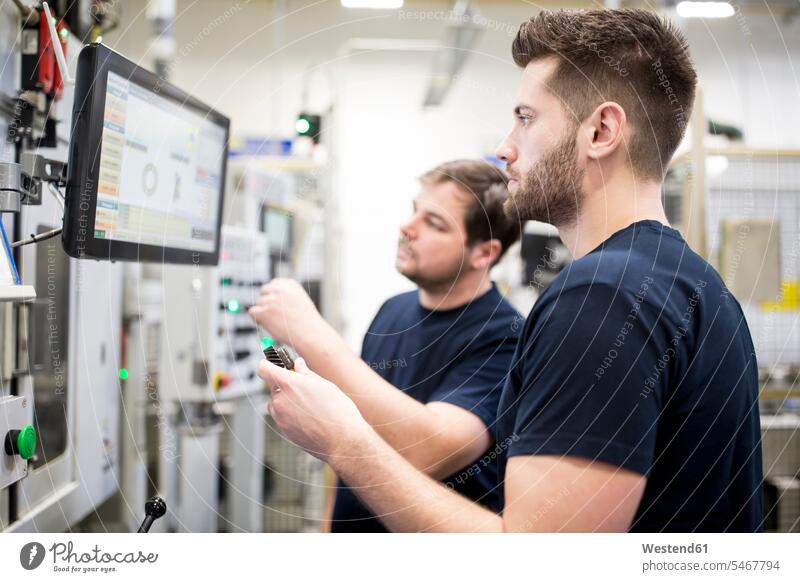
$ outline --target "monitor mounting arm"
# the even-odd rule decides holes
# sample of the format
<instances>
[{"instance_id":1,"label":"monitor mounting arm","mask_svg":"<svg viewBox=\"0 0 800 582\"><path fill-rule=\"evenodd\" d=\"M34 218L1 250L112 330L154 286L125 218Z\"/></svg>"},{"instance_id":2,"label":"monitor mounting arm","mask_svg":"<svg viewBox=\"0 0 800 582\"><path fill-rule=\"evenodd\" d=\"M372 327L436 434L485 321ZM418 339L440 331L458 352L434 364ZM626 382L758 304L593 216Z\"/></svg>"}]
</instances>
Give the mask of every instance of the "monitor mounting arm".
<instances>
[{"instance_id":1,"label":"monitor mounting arm","mask_svg":"<svg viewBox=\"0 0 800 582\"><path fill-rule=\"evenodd\" d=\"M49 183L62 188L66 183L66 164L31 152L22 153L21 163L0 162L0 213L9 212L19 213L22 205L41 205L42 184Z\"/></svg>"}]
</instances>

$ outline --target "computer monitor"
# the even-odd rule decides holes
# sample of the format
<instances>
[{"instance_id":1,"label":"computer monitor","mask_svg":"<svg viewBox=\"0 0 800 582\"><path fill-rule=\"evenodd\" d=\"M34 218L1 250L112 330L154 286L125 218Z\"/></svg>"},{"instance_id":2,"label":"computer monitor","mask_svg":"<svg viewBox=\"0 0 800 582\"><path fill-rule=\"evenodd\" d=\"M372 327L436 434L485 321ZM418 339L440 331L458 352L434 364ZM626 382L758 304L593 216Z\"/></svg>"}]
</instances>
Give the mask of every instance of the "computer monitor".
<instances>
[{"instance_id":1,"label":"computer monitor","mask_svg":"<svg viewBox=\"0 0 800 582\"><path fill-rule=\"evenodd\" d=\"M81 51L78 61L62 240L65 251L72 257L130 261L214 265L218 262L229 132L228 118L101 44L90 44Z\"/></svg>"},{"instance_id":2,"label":"computer monitor","mask_svg":"<svg viewBox=\"0 0 800 582\"><path fill-rule=\"evenodd\" d=\"M287 210L265 204L262 208L261 226L261 230L267 234L271 255L275 256L288 257L291 253L293 228L292 227L292 214Z\"/></svg>"}]
</instances>

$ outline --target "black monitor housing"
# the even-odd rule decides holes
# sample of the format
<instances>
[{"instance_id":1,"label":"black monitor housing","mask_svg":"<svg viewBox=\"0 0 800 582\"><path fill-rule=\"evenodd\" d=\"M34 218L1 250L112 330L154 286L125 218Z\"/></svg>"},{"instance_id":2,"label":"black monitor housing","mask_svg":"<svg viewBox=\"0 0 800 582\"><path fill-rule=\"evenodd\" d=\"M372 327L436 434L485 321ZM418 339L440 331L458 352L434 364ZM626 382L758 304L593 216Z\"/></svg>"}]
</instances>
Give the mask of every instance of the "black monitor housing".
<instances>
[{"instance_id":1,"label":"black monitor housing","mask_svg":"<svg viewBox=\"0 0 800 582\"><path fill-rule=\"evenodd\" d=\"M183 264L214 265L218 263L230 123L228 118L181 90L101 44L90 44L83 48L78 59L69 153L62 243L68 255L78 258Z\"/></svg>"}]
</instances>

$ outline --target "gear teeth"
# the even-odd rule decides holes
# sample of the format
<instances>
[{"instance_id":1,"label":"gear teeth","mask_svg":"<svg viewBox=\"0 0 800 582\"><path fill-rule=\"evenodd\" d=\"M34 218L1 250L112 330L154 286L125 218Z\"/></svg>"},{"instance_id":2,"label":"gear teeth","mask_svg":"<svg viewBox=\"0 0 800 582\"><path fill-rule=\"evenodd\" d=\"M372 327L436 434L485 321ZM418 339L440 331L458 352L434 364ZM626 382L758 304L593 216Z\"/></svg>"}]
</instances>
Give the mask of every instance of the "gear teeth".
<instances>
[{"instance_id":1,"label":"gear teeth","mask_svg":"<svg viewBox=\"0 0 800 582\"><path fill-rule=\"evenodd\" d=\"M285 348L281 347L277 348L271 346L264 350L265 358L271 363L284 369L293 370L294 366L294 361Z\"/></svg>"}]
</instances>

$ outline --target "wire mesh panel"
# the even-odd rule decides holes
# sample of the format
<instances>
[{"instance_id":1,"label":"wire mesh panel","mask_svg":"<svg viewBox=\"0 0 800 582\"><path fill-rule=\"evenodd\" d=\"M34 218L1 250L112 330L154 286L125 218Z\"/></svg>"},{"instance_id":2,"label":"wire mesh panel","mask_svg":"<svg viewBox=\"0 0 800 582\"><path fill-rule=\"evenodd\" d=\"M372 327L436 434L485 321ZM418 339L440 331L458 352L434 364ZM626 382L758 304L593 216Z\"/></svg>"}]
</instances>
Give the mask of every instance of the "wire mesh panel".
<instances>
[{"instance_id":1,"label":"wire mesh panel","mask_svg":"<svg viewBox=\"0 0 800 582\"><path fill-rule=\"evenodd\" d=\"M762 242L750 227L738 230L737 240L725 241L723 235L725 221L742 220L754 223L772 222L771 232L767 233L769 243L778 245L779 265L774 266L764 259L750 274L753 278L779 277L778 293L770 302L747 296L737 296L742 305L756 348L760 366L767 367L778 364L800 364L800 311L796 302L797 285L800 278L800 155L771 154L764 152L745 152L735 154L709 155L707 163L706 237L711 262L718 266L725 243L733 246L733 252L743 253L750 249L760 254Z\"/></svg>"},{"instance_id":2,"label":"wire mesh panel","mask_svg":"<svg viewBox=\"0 0 800 582\"><path fill-rule=\"evenodd\" d=\"M766 531L792 532L800 530L800 454L798 432L800 418L794 412L797 400L790 397L796 389L795 380L800 359L800 298L798 294L800 275L800 154L743 151L739 153L713 153L706 158L706 241L711 262L715 264L741 304L752 335L763 380L761 397L765 516L764 527ZM742 279L750 279L751 285L730 285ZM673 191L672 201L676 200L674 183L666 188ZM774 411L777 415L763 415L764 411Z\"/></svg>"}]
</instances>

